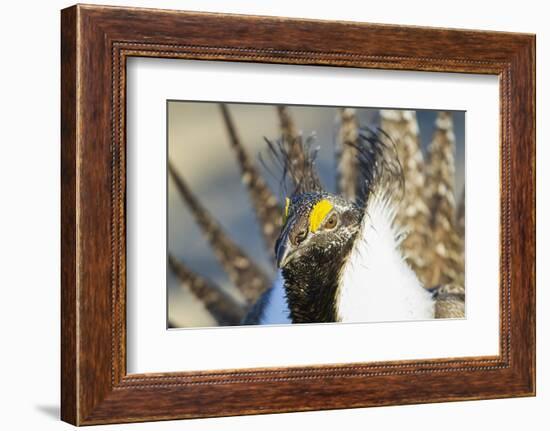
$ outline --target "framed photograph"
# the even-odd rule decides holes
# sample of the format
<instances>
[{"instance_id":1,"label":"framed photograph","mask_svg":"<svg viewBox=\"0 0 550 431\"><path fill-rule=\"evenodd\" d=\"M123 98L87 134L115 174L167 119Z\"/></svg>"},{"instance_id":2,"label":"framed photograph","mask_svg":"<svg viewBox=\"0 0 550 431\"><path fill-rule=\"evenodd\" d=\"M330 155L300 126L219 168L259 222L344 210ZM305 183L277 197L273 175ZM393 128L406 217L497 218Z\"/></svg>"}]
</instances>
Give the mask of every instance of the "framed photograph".
<instances>
[{"instance_id":1,"label":"framed photograph","mask_svg":"<svg viewBox=\"0 0 550 431\"><path fill-rule=\"evenodd\" d=\"M62 420L81 425L527 396L535 395L535 35L127 8L78 5L62 10L62 154Z\"/></svg>"}]
</instances>

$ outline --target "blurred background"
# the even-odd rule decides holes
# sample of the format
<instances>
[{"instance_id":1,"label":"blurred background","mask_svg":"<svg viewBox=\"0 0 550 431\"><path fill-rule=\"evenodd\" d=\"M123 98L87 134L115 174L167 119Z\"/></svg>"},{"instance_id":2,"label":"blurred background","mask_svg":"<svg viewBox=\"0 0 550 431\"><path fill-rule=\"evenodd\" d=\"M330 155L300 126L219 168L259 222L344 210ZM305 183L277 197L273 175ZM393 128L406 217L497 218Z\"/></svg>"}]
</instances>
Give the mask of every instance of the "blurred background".
<instances>
[{"instance_id":1,"label":"blurred background","mask_svg":"<svg viewBox=\"0 0 550 431\"><path fill-rule=\"evenodd\" d=\"M172 165L181 175L194 195L236 243L273 279L276 275L263 241L260 230L247 190L241 180L241 173L218 103L203 102L169 101L167 105L168 125L168 157ZM208 242L179 193L170 175L168 181L168 249L171 255L184 262L195 273L206 277L239 300L243 300L241 293L231 282L216 258ZM281 203L285 201L280 188L281 172L266 168L259 160L260 154L267 160L267 146L264 137L274 141L282 136L276 105L228 104L227 105L242 144L253 159L263 177ZM336 143L340 126L340 107L287 106L297 128L306 137L314 133L319 150L316 163L324 187L331 192L336 192ZM174 272L167 269L167 306L169 327L194 327L217 326L217 322L190 290L184 286ZM454 111L450 113L454 127L455 143L455 165L454 192L457 203L464 188L465 112ZM416 110L420 145L424 156L433 137L438 110ZM381 125L380 110L375 108L357 108L355 112L359 125L375 129Z\"/></svg>"}]
</instances>

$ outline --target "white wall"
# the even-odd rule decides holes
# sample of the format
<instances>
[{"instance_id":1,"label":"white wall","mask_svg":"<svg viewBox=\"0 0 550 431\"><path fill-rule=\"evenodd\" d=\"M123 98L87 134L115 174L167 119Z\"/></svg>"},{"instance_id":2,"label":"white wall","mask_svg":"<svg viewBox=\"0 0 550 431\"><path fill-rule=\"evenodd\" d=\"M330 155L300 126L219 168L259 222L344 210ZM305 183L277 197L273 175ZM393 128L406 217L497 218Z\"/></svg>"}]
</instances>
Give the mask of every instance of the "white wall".
<instances>
[{"instance_id":1,"label":"white wall","mask_svg":"<svg viewBox=\"0 0 550 431\"><path fill-rule=\"evenodd\" d=\"M59 10L71 3L57 0L4 2L0 16L2 55L0 74L1 131L0 186L2 209L0 213L1 290L0 315L2 326L0 395L2 404L0 423L3 429L70 429L58 420L59 378L59 23ZM540 186L550 183L549 170L542 170L550 162L549 137L548 122L538 121L538 127L538 291L538 397L534 398L320 412L131 425L103 428L116 429L240 430L305 428L328 429L386 429L459 430L472 429L482 425L501 430L547 428L549 422L550 388L548 326L549 295L543 291L549 281L544 262L548 262L550 233L543 221L550 217L548 189ZM464 0L450 2L398 0L390 1L364 1L342 0L329 2L285 0L255 1L222 0L172 1L121 0L117 2L103 1L110 4L285 16L526 32L537 33L538 119L549 118L549 75L550 31L543 1L487 2Z\"/></svg>"}]
</instances>

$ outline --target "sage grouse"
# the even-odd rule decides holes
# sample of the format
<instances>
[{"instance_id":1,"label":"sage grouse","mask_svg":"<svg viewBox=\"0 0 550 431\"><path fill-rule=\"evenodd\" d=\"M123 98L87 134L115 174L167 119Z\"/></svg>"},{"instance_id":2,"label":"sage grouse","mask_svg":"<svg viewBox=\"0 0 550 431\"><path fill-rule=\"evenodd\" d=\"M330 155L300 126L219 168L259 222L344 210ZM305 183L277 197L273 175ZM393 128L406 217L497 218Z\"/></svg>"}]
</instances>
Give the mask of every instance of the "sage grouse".
<instances>
[{"instance_id":1,"label":"sage grouse","mask_svg":"<svg viewBox=\"0 0 550 431\"><path fill-rule=\"evenodd\" d=\"M273 262L279 269L277 280L273 280L231 239L191 191L180 174L169 164L169 171L180 194L191 210L216 256L245 299L243 303L208 279L193 272L182 260L170 254L169 263L184 287L200 299L219 325L389 321L464 317L464 192L457 209L454 200L454 139L452 118L447 112L438 112L433 138L425 162L420 147L416 117L413 111L381 110L379 130L359 127L354 109L340 109L337 161L339 194L325 192L316 171L314 142L299 135L288 110L285 106L277 106L281 127L281 139L274 141L266 140L265 151L281 172L283 190L289 192L281 206L266 183L252 158L243 147L227 106L220 105L221 113L247 189L261 227L265 243L273 252Z\"/></svg>"}]
</instances>

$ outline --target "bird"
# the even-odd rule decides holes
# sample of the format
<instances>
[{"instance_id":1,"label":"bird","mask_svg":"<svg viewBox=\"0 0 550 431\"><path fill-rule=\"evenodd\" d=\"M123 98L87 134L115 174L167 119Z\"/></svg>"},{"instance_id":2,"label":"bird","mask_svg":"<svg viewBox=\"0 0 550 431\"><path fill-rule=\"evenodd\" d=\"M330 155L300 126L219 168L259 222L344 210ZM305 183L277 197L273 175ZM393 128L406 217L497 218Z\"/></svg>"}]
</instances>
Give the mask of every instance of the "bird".
<instances>
[{"instance_id":1,"label":"bird","mask_svg":"<svg viewBox=\"0 0 550 431\"><path fill-rule=\"evenodd\" d=\"M359 131L355 152L358 161L357 180L360 186L354 201L324 190L314 169L314 153L305 149L303 153L307 159L301 168L300 178L292 194L286 198L281 231L275 245L276 262L284 280L284 291L292 323L364 322L432 319L435 315L435 295L425 289L401 252L400 246L407 233L396 222L402 172L394 149L382 141L376 133L369 129ZM270 143L270 147L285 168L284 172L293 172L292 159L284 143L274 144Z\"/></svg>"},{"instance_id":2,"label":"bird","mask_svg":"<svg viewBox=\"0 0 550 431\"><path fill-rule=\"evenodd\" d=\"M282 131L280 139L272 140L265 138L267 153L282 172L281 186L286 196L281 204L273 194L241 142L227 106L220 103L221 113L241 171L242 183L247 189L261 228L261 233L277 271L274 280L230 238L192 192L176 169L169 162L169 172L180 194L191 210L216 256L242 295L241 299L234 298L206 276L194 273L177 257L169 255L169 267L180 277L182 284L201 300L220 325L392 321L464 317L465 299L463 268L464 209L462 202L456 209L452 196L452 182L441 174L454 173L454 168L434 166L435 162L451 164L453 147L452 121L447 113L439 112L433 139L425 166L418 142L418 127L412 111L380 110L382 129L360 128L353 108L341 108L337 158L337 176L338 192L332 193L323 188L315 167L316 151L313 137L304 138L298 133L287 106L276 106ZM431 239L435 230L438 243Z\"/></svg>"}]
</instances>

